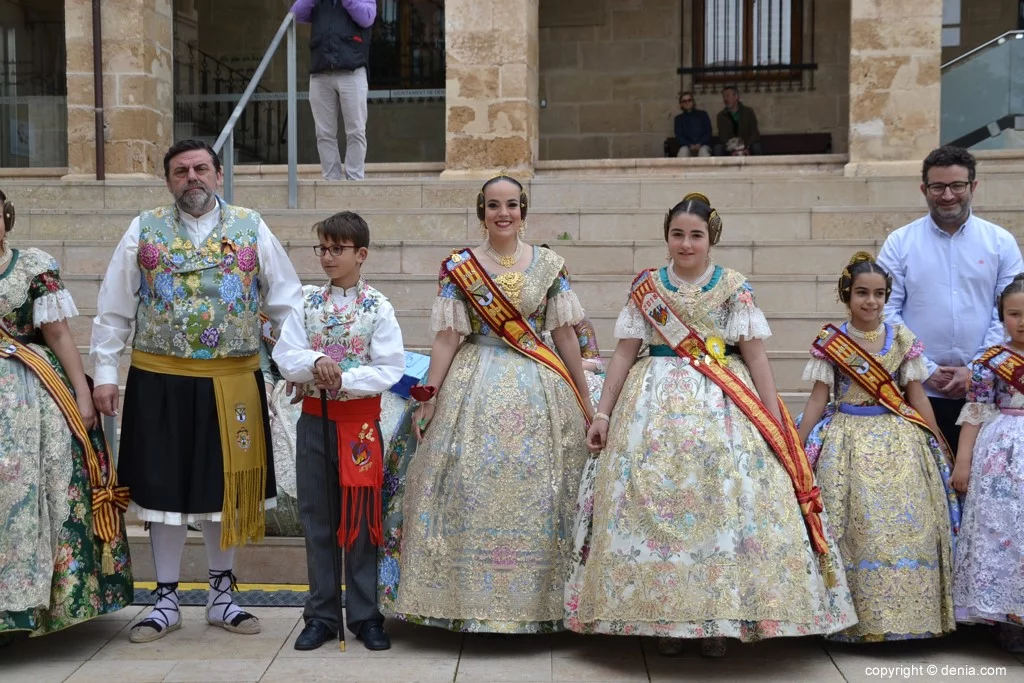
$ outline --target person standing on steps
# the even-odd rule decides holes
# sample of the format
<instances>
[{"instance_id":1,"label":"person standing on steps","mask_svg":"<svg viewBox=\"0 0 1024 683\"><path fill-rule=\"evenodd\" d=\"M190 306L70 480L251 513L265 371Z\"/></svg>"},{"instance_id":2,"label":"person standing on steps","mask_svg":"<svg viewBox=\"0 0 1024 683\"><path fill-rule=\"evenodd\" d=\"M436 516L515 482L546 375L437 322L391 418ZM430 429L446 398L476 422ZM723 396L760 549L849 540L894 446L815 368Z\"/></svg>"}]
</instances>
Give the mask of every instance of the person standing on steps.
<instances>
[{"instance_id":1,"label":"person standing on steps","mask_svg":"<svg viewBox=\"0 0 1024 683\"><path fill-rule=\"evenodd\" d=\"M892 276L892 292L885 309L886 323L906 325L924 345L929 376L924 383L942 434L953 449L958 447L960 427L956 424L965 402L970 363L981 351L1004 342L1004 330L995 305L996 298L1024 266L1020 250L1012 233L973 214L971 204L977 187L975 158L966 150L946 145L931 152L923 162L921 191L928 205L929 214L889 234L876 262Z\"/></svg>"},{"instance_id":2,"label":"person standing on steps","mask_svg":"<svg viewBox=\"0 0 1024 683\"><path fill-rule=\"evenodd\" d=\"M296 0L290 10L299 22L312 24L309 97L316 130L317 143L323 177L327 180L342 180L342 168L337 136L337 128L339 109L344 121L346 140L344 178L350 180L363 180L367 144L366 133L368 85L367 73L372 28L377 12L376 0Z\"/></svg>"},{"instance_id":3,"label":"person standing on steps","mask_svg":"<svg viewBox=\"0 0 1024 683\"><path fill-rule=\"evenodd\" d=\"M131 492L130 510L149 524L157 581L157 600L153 610L130 630L131 642L152 642L181 627L177 588L188 524L201 520L211 578L206 621L234 633L255 634L261 630L257 618L237 607L231 596L235 546L264 538L266 508L273 507L276 490L264 379L260 366L261 309L277 327L290 315L301 315L302 295L300 280L282 247L256 211L226 204L215 192L223 177L219 159L206 142L185 139L170 148L164 158L166 184L175 203L139 214L118 244L101 285L90 351L96 367L95 407L107 416L117 415L119 358L135 323L131 366L126 383L118 475Z\"/></svg>"}]
</instances>

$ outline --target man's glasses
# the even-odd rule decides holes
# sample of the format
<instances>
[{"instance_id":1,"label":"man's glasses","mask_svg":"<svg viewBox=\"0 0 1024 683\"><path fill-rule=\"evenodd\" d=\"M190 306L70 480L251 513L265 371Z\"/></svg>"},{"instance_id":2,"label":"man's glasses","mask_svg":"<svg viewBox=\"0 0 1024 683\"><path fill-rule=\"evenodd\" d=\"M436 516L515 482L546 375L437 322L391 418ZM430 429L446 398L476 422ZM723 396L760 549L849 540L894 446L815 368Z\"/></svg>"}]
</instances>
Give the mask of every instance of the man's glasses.
<instances>
[{"instance_id":1,"label":"man's glasses","mask_svg":"<svg viewBox=\"0 0 1024 683\"><path fill-rule=\"evenodd\" d=\"M970 183L965 181L958 181L950 183L930 183L925 186L929 194L936 197L942 196L948 187L954 195L960 195L964 193L968 190Z\"/></svg>"},{"instance_id":2,"label":"man's glasses","mask_svg":"<svg viewBox=\"0 0 1024 683\"><path fill-rule=\"evenodd\" d=\"M689 98L685 98L680 100L680 103L684 104L693 102L693 100Z\"/></svg>"},{"instance_id":3,"label":"man's glasses","mask_svg":"<svg viewBox=\"0 0 1024 683\"><path fill-rule=\"evenodd\" d=\"M350 245L332 245L328 247L325 247L321 245L313 246L314 253L319 257L323 257L328 251L333 256L337 257L342 255L346 249L352 249L356 251L357 247Z\"/></svg>"}]
</instances>

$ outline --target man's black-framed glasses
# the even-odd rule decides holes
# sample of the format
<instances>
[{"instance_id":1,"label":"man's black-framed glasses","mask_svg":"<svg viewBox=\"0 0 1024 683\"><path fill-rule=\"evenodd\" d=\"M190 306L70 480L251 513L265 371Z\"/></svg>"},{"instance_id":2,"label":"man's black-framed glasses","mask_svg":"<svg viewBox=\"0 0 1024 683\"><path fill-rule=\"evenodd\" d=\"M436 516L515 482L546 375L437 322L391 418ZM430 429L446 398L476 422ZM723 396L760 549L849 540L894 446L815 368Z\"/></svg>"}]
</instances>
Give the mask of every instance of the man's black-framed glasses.
<instances>
[{"instance_id":1,"label":"man's black-framed glasses","mask_svg":"<svg viewBox=\"0 0 1024 683\"><path fill-rule=\"evenodd\" d=\"M337 257L342 255L346 249L352 249L356 251L357 247L353 245L332 245L328 247L325 247L321 245L317 245L312 248L313 250L318 257L322 257L328 252L333 256Z\"/></svg>"},{"instance_id":2,"label":"man's black-framed glasses","mask_svg":"<svg viewBox=\"0 0 1024 683\"><path fill-rule=\"evenodd\" d=\"M957 181L950 183L942 183L938 182L926 184L926 188L929 194L936 197L943 196L947 187L956 195L960 195L966 192L970 186L970 182L964 181Z\"/></svg>"}]
</instances>

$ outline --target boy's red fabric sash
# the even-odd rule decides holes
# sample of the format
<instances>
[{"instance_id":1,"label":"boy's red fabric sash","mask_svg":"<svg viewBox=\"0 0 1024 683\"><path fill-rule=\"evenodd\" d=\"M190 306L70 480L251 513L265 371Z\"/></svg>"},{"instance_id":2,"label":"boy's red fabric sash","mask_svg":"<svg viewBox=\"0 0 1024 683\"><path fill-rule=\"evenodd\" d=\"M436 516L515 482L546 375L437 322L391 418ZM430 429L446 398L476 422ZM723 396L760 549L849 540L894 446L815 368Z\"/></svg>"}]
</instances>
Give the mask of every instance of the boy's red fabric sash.
<instances>
[{"instance_id":1,"label":"boy's red fabric sash","mask_svg":"<svg viewBox=\"0 0 1024 683\"><path fill-rule=\"evenodd\" d=\"M791 479L800 508L804 517L812 547L823 559L830 554L819 513L823 510L819 488L814 483L814 475L798 436L795 425L780 396L778 402L782 418L782 424L767 410L757 394L723 363L708 352L708 344L724 347L724 343L717 339L707 342L683 322L682 318L660 294L653 283L658 271L654 269L641 272L633 282L631 296L638 309L678 356L690 362L693 368L715 383L736 405L758 430L775 453ZM822 562L822 570L827 582L834 580L829 563Z\"/></svg>"},{"instance_id":2,"label":"boy's red fabric sash","mask_svg":"<svg viewBox=\"0 0 1024 683\"><path fill-rule=\"evenodd\" d=\"M367 517L370 540L377 547L383 543L382 513L383 457L382 438L379 427L382 397L378 396L342 401L328 400L328 418L336 426L339 469L338 478L341 493L340 518L337 536L338 544L350 550L358 537L363 518ZM318 417L322 415L320 399L315 397L304 397L302 405L302 412Z\"/></svg>"},{"instance_id":3,"label":"boy's red fabric sash","mask_svg":"<svg viewBox=\"0 0 1024 683\"><path fill-rule=\"evenodd\" d=\"M491 279L469 249L456 251L443 261L442 265L454 284L462 291L469 303L491 328L510 346L524 355L540 363L560 376L572 390L589 428L591 413L588 403L580 393L561 358L541 340L539 336Z\"/></svg>"}]
</instances>

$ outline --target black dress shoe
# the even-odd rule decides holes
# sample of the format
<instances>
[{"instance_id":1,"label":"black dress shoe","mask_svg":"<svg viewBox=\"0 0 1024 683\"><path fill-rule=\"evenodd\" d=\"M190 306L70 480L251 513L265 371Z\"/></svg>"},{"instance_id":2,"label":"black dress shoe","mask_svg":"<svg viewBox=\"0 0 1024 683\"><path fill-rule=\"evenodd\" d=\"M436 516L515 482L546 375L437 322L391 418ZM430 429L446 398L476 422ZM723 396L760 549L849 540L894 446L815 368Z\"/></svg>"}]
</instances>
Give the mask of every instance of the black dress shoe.
<instances>
[{"instance_id":1,"label":"black dress shoe","mask_svg":"<svg viewBox=\"0 0 1024 683\"><path fill-rule=\"evenodd\" d=\"M314 650L318 648L323 644L337 637L337 633L331 630L329 626L323 622L315 619L309 621L295 641L294 649L302 651Z\"/></svg>"},{"instance_id":2,"label":"black dress shoe","mask_svg":"<svg viewBox=\"0 0 1024 683\"><path fill-rule=\"evenodd\" d=\"M390 639L383 627L383 623L376 621L363 623L356 638L362 641L367 649L372 650L385 650L390 649L391 645Z\"/></svg>"}]
</instances>

